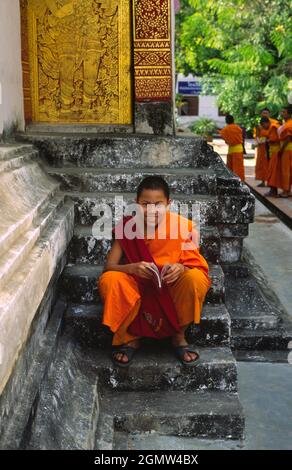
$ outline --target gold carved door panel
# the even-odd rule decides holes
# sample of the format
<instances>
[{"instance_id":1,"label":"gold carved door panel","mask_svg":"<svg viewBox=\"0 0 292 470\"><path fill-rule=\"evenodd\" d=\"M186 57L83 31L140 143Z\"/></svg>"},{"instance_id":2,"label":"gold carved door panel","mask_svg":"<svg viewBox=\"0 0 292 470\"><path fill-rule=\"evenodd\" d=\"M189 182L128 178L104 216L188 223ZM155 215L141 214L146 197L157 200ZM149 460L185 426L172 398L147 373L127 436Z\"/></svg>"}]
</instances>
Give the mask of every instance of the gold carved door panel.
<instances>
[{"instance_id":1,"label":"gold carved door panel","mask_svg":"<svg viewBox=\"0 0 292 470\"><path fill-rule=\"evenodd\" d=\"M131 69L130 0L27 0L28 34L30 65L33 121L41 122L64 123L131 124Z\"/></svg>"}]
</instances>

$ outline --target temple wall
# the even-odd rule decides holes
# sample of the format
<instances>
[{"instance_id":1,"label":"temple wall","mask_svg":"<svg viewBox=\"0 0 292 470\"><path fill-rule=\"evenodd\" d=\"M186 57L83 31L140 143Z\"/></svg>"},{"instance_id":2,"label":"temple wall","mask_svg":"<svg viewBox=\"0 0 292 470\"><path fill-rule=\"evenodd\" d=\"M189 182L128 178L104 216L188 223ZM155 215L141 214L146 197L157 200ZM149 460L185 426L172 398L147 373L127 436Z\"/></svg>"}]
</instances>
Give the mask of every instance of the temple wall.
<instances>
[{"instance_id":1,"label":"temple wall","mask_svg":"<svg viewBox=\"0 0 292 470\"><path fill-rule=\"evenodd\" d=\"M20 12L19 0L0 0L0 81L1 85L0 98L0 136L3 132L9 132L16 125L19 129L23 129L24 123L23 98L22 81L21 54Z\"/></svg>"}]
</instances>

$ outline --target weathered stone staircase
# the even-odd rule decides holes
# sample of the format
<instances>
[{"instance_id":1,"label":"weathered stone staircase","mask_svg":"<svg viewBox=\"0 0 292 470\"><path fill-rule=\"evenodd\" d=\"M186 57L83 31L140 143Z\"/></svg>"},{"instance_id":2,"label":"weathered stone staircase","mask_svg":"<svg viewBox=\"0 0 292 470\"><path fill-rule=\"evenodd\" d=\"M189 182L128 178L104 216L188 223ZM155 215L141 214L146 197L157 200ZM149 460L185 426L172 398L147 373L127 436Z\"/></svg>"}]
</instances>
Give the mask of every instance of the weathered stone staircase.
<instances>
[{"instance_id":1,"label":"weathered stone staircase","mask_svg":"<svg viewBox=\"0 0 292 470\"><path fill-rule=\"evenodd\" d=\"M86 136L26 135L26 139L34 143L47 165L46 169L60 184L66 198L75 202L75 231L68 253L68 263L63 272L59 287L60 297L68 303L64 320L64 328L55 358L43 383L21 445L26 448L113 448L115 444L115 433L122 431L127 433L153 431L165 434L235 439L241 439L243 435L244 419L237 392L237 374L236 363L230 348L231 318L224 304L224 274L220 263L235 263L240 260L243 240L253 216L254 201L247 188L224 167L219 156L200 139L177 137L172 138L135 136ZM187 334L189 341L195 340L200 349L201 363L191 368L184 367L175 359L167 341L158 344L146 340L143 348L132 365L126 370L115 369L109 357L111 337L101 326L102 310L96 283L111 242L104 240L96 240L92 234L92 225L96 219L94 215L97 204L105 202L113 207L114 195L123 196L125 202L134 201L136 186L143 176L154 173L163 175L171 186L173 203L200 204L200 215L202 251L210 263L212 283L203 312L200 332L190 328Z\"/></svg>"},{"instance_id":2,"label":"weathered stone staircase","mask_svg":"<svg viewBox=\"0 0 292 470\"><path fill-rule=\"evenodd\" d=\"M249 336L254 321L263 328L278 328L278 316L273 324L257 318L257 307L249 315L231 294L232 282L246 285L249 275L246 265L241 262L243 238L248 235L248 225L253 219L254 200L249 191L223 164L219 156L201 139L184 137L81 135L27 134L19 137L36 145L45 164L47 172L58 181L69 204L73 200L75 207L75 230L68 252L68 261L59 284L59 300L66 310L57 349L34 401L24 431L18 441L10 442L10 446L39 449L105 449L118 448L117 436L122 433L155 431L159 434L234 439L243 438L244 419L237 392L237 370L231 347L239 345L231 337L231 326L237 333L246 332ZM111 337L101 326L102 308L97 288L97 280L110 244L108 240L96 240L92 233L92 226L96 219L95 208L103 201L113 206L114 195L123 196L125 203L134 200L136 186L143 176L152 173L164 176L171 185L173 203L200 203L202 252L210 263L212 283L203 311L200 331L190 328L187 334L189 341L195 341L200 350L201 362L197 366L185 368L175 359L167 341L157 344L147 340L129 369L115 369L109 357ZM228 282L227 286L229 302L225 303L224 272ZM58 303L53 318L59 315L60 307Z\"/></svg>"},{"instance_id":3,"label":"weathered stone staircase","mask_svg":"<svg viewBox=\"0 0 292 470\"><path fill-rule=\"evenodd\" d=\"M32 145L16 144L0 144L0 436L7 428L8 422L14 411L19 394L26 382L33 356L40 347L41 338L49 318L56 290L53 286L63 269L66 258L64 255L73 232L74 216L73 202L65 201L64 195L59 190L59 183L49 177L41 164L38 152ZM37 334L29 341L32 325Z\"/></svg>"},{"instance_id":4,"label":"weathered stone staircase","mask_svg":"<svg viewBox=\"0 0 292 470\"><path fill-rule=\"evenodd\" d=\"M59 183L48 176L40 163L37 150L31 145L0 145L0 333L1 355L0 382L2 386L5 382L5 378L9 375L26 338L27 330L36 311L72 236L74 218L73 206L70 201L65 202L64 194L59 191Z\"/></svg>"}]
</instances>

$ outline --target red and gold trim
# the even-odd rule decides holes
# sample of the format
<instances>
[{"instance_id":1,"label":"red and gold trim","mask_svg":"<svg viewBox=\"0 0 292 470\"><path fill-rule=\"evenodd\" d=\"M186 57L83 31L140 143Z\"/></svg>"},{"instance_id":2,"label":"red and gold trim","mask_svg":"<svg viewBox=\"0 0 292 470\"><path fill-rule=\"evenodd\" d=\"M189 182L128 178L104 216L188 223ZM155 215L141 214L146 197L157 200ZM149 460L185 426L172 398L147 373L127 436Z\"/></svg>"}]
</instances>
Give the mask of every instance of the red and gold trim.
<instances>
[{"instance_id":1,"label":"red and gold trim","mask_svg":"<svg viewBox=\"0 0 292 470\"><path fill-rule=\"evenodd\" d=\"M162 101L171 99L172 91L172 74L171 35L171 0L133 0L134 42L134 59L135 81L135 101Z\"/></svg>"}]
</instances>

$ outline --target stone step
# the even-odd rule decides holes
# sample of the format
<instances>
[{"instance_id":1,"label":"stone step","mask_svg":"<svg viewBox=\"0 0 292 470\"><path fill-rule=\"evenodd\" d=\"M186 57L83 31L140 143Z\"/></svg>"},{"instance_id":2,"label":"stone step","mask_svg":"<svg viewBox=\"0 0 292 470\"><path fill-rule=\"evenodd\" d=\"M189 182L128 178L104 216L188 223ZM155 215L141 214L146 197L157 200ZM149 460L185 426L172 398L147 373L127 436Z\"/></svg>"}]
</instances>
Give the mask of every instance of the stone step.
<instances>
[{"instance_id":1,"label":"stone step","mask_svg":"<svg viewBox=\"0 0 292 470\"><path fill-rule=\"evenodd\" d=\"M237 329L260 330L270 330L274 329L278 327L280 321L278 315L268 314L264 312L259 311L256 313L249 312L248 309L246 312L242 312L235 316L233 314L231 322L232 329Z\"/></svg>"},{"instance_id":2,"label":"stone step","mask_svg":"<svg viewBox=\"0 0 292 470\"><path fill-rule=\"evenodd\" d=\"M237 371L236 362L229 347L196 347L200 355L200 362L192 366L183 366L175 356L172 347L166 342L148 342L144 340L141 348L128 368L114 367L110 355L111 348L94 349L87 352L99 378L99 383L105 390L128 391L182 390L186 391L207 390L237 391Z\"/></svg>"},{"instance_id":3,"label":"stone step","mask_svg":"<svg viewBox=\"0 0 292 470\"><path fill-rule=\"evenodd\" d=\"M15 169L17 169L23 166L23 165L32 161L38 157L38 151L34 149L33 149L29 152L27 151L23 153L18 156L12 156L11 158L3 160L2 162L0 159L0 173L6 171L11 171Z\"/></svg>"},{"instance_id":4,"label":"stone step","mask_svg":"<svg viewBox=\"0 0 292 470\"><path fill-rule=\"evenodd\" d=\"M0 144L0 162L2 162L25 154L29 154L35 150L34 146L30 144L19 144L15 143L11 144L6 143L4 144Z\"/></svg>"},{"instance_id":5,"label":"stone step","mask_svg":"<svg viewBox=\"0 0 292 470\"><path fill-rule=\"evenodd\" d=\"M100 412L96 430L95 442L94 447L95 450L114 450L115 446L116 433L115 428L115 419L113 415L105 414L107 413Z\"/></svg>"},{"instance_id":6,"label":"stone step","mask_svg":"<svg viewBox=\"0 0 292 470\"><path fill-rule=\"evenodd\" d=\"M130 433L149 432L157 432L161 434L192 437L240 439L243 437L244 423L243 411L236 394L214 391L185 392L185 391L163 391L150 392L117 392L106 393L102 400L102 413L114 416L114 424L117 431Z\"/></svg>"},{"instance_id":7,"label":"stone step","mask_svg":"<svg viewBox=\"0 0 292 470\"><path fill-rule=\"evenodd\" d=\"M249 277L250 271L249 267L246 262L240 260L239 262L230 264L231 263L222 263L221 265L224 272L226 276L231 276L238 279ZM246 227L246 233L240 232L241 236L246 237L248 236L248 226L241 226L244 228ZM236 230L240 231L240 226L236 226Z\"/></svg>"},{"instance_id":8,"label":"stone step","mask_svg":"<svg viewBox=\"0 0 292 470\"><path fill-rule=\"evenodd\" d=\"M105 328L102 324L102 319L103 307L101 303L97 304L72 304L68 306L65 317L65 326L73 330L74 336L81 344L93 347L102 347L111 344L112 334L105 334ZM213 305L209 304L204 306L201 317L200 328L190 327L186 334L187 339L189 343L195 342L196 345L205 346L226 346L230 344L230 318L228 312L223 304L217 304Z\"/></svg>"},{"instance_id":9,"label":"stone step","mask_svg":"<svg viewBox=\"0 0 292 470\"><path fill-rule=\"evenodd\" d=\"M232 275L226 275L225 279L226 297L226 305L231 317L232 329L261 330L265 330L278 329L280 322L280 316L278 310L266 299L263 291L254 276L250 274L246 277L235 277Z\"/></svg>"},{"instance_id":10,"label":"stone step","mask_svg":"<svg viewBox=\"0 0 292 470\"><path fill-rule=\"evenodd\" d=\"M33 406L36 402L39 392L40 385L46 376L51 363L54 361L61 331L62 318L67 305L59 299L52 307L52 300L54 287L53 285L60 273L56 272L44 297L40 305L31 329L31 334L21 353L14 371L12 380L9 380L4 392L1 396L1 409L6 411L1 415L0 430L0 450L13 450L25 448L24 442L28 436L28 429L32 412ZM57 272L61 267L59 265Z\"/></svg>"},{"instance_id":11,"label":"stone step","mask_svg":"<svg viewBox=\"0 0 292 470\"><path fill-rule=\"evenodd\" d=\"M107 238L99 239L94 236L92 232L93 226L76 225L74 231L74 235L69 248L69 262L72 263L100 264L104 263L107 254L111 246L112 240ZM216 263L220 262L220 235L217 227L202 227L200 232L201 240L200 244L201 248L201 253L209 262Z\"/></svg>"},{"instance_id":12,"label":"stone step","mask_svg":"<svg viewBox=\"0 0 292 470\"><path fill-rule=\"evenodd\" d=\"M30 252L30 256L25 259L7 282L0 293L0 343L3 347L2 362L0 370L0 394L9 377L22 346L26 340L30 327L36 311L42 300L43 296L59 262L66 250L73 233L74 216L72 203L67 202L57 212L54 218L44 231L33 248Z\"/></svg>"},{"instance_id":13,"label":"stone step","mask_svg":"<svg viewBox=\"0 0 292 470\"><path fill-rule=\"evenodd\" d=\"M123 169L117 168L95 168L67 167L59 168L47 166L46 168L49 174L56 178L61 184L61 189L68 191L102 192L107 191L117 193L125 191L131 192L135 192L139 184L144 177L151 175L158 175L163 177L168 182L171 193L194 194L204 194L215 195L217 186L216 175L213 170L205 169L201 170L192 168L169 168L141 169L127 168Z\"/></svg>"},{"instance_id":14,"label":"stone step","mask_svg":"<svg viewBox=\"0 0 292 470\"><path fill-rule=\"evenodd\" d=\"M59 291L67 297L69 301L77 304L84 303L97 303L100 299L97 286L97 281L103 270L103 266L99 265L75 264L68 264L64 270L60 282ZM224 286L224 275L220 265L210 265L210 276L212 280L212 284L206 298L206 302L219 303L223 302L225 289Z\"/></svg>"},{"instance_id":15,"label":"stone step","mask_svg":"<svg viewBox=\"0 0 292 470\"><path fill-rule=\"evenodd\" d=\"M220 264L228 262L233 264L241 257L243 241L244 236L240 234L236 237L233 233L233 230L228 233L227 230L222 229L220 225L218 227L206 226L200 228L200 250L202 255L207 259L209 263ZM112 240L106 238L100 239L96 238L93 234L93 226L81 225L76 225L74 231L74 235L71 243L69 247L69 263L103 264L105 260L107 253L110 248ZM227 236L222 236L226 234Z\"/></svg>"},{"instance_id":16,"label":"stone step","mask_svg":"<svg viewBox=\"0 0 292 470\"><path fill-rule=\"evenodd\" d=\"M67 124L45 123L31 122L26 127L26 135L45 134L51 135L53 133L57 135L64 134L72 134L74 135L79 134L83 134L87 135L90 134L95 137L96 133L100 133L104 134L105 132L126 134L127 133L133 133L133 125L121 125L109 124L105 125L99 124L88 124L73 123Z\"/></svg>"},{"instance_id":17,"label":"stone step","mask_svg":"<svg viewBox=\"0 0 292 470\"><path fill-rule=\"evenodd\" d=\"M232 348L237 351L243 350L258 351L264 351L279 350L286 351L288 357L290 346L292 339L292 327L291 324L284 327L279 325L276 329L263 329L259 328L255 330L249 329L242 329L232 328L231 342Z\"/></svg>"},{"instance_id":18,"label":"stone step","mask_svg":"<svg viewBox=\"0 0 292 470\"><path fill-rule=\"evenodd\" d=\"M117 194L106 192L72 192L66 191L64 195L74 201L76 207L75 214L76 224L87 225L93 224L100 216L100 211L109 210L108 207L112 212L113 221L115 216L115 210L125 209L127 205L135 202L136 193L117 193ZM191 211L193 208L194 220L202 226L207 225L214 225L219 218L218 202L216 196L206 196L200 195L196 196L176 194L173 198L169 209L173 211L182 204L186 204L189 211L189 218L193 218Z\"/></svg>"},{"instance_id":19,"label":"stone step","mask_svg":"<svg viewBox=\"0 0 292 470\"><path fill-rule=\"evenodd\" d=\"M49 178L42 168L36 162L32 164L27 164L18 169L0 174L0 196L2 203L0 209L0 256L8 250L17 239L21 235L32 227L34 221L50 202L59 188L59 183Z\"/></svg>"},{"instance_id":20,"label":"stone step","mask_svg":"<svg viewBox=\"0 0 292 470\"><path fill-rule=\"evenodd\" d=\"M94 448L96 427L99 413L99 400L97 386L97 377L86 375L80 368L79 360L72 345L64 338L59 344L56 357L49 370L45 379L42 384L34 407L32 423L27 431L29 437L25 446L25 450L89 450Z\"/></svg>"},{"instance_id":21,"label":"stone step","mask_svg":"<svg viewBox=\"0 0 292 470\"><path fill-rule=\"evenodd\" d=\"M61 192L60 194L57 190L56 195L47 201L47 204L44 204L42 210L36 216L33 221L33 225L36 226L40 227L41 233L55 217L57 213L61 208L64 204L64 196Z\"/></svg>"},{"instance_id":22,"label":"stone step","mask_svg":"<svg viewBox=\"0 0 292 470\"><path fill-rule=\"evenodd\" d=\"M253 204L254 200L248 196L241 197L233 196L215 197L217 196L197 195L177 194L172 197L170 209L174 211L179 208L187 207L189 213L187 217L192 218L201 226L214 226L218 224L247 224L253 220ZM108 216L115 217L115 208L119 210L124 209L129 204L135 202L136 193L122 192L117 194L106 192L76 192L65 191L66 197L70 197L74 201L76 208L75 215L77 224L88 225L93 224L100 216L101 211L112 211Z\"/></svg>"},{"instance_id":23,"label":"stone step","mask_svg":"<svg viewBox=\"0 0 292 470\"><path fill-rule=\"evenodd\" d=\"M58 211L64 203L64 196L59 195L50 200L48 204L44 206L44 210L37 215L33 220L33 224L34 228L31 228L22 235L20 235L14 243L7 251L0 256L0 292L8 280L29 255L31 250L45 229L52 220Z\"/></svg>"},{"instance_id":24,"label":"stone step","mask_svg":"<svg viewBox=\"0 0 292 470\"><path fill-rule=\"evenodd\" d=\"M165 137L161 136L101 134L89 135L52 133L48 135L33 134L18 134L17 138L23 142L33 143L39 150L42 157L52 166L67 166L118 168L142 168L163 167L168 168L172 166L178 168L186 167L203 168L213 167L224 168L221 157L200 137L170 136Z\"/></svg>"},{"instance_id":25,"label":"stone step","mask_svg":"<svg viewBox=\"0 0 292 470\"><path fill-rule=\"evenodd\" d=\"M29 255L29 254L36 242L39 237L40 232L39 228L35 228L27 231L24 235L20 236L17 240L0 258L0 292L8 280Z\"/></svg>"}]
</instances>

